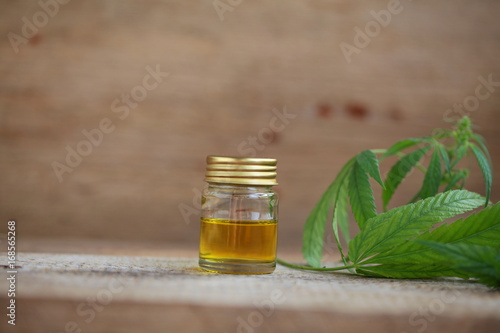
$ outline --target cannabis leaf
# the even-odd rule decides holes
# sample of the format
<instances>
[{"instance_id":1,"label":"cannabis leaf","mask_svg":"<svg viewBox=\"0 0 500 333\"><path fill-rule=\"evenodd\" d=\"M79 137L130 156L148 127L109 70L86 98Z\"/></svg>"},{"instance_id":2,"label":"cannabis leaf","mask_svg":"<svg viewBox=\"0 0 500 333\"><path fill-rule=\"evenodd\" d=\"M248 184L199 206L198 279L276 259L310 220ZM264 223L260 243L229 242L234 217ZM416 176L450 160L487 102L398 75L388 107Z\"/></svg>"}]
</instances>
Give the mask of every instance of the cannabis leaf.
<instances>
[{"instance_id":1,"label":"cannabis leaf","mask_svg":"<svg viewBox=\"0 0 500 333\"><path fill-rule=\"evenodd\" d=\"M379 168L379 163L376 154L370 150L365 150L356 156L356 162L361 166L363 170L367 173L378 183L383 187L384 187Z\"/></svg>"},{"instance_id":2,"label":"cannabis leaf","mask_svg":"<svg viewBox=\"0 0 500 333\"><path fill-rule=\"evenodd\" d=\"M348 207L348 189L349 183L347 177L342 184L339 189L337 201L335 202L335 206L333 220L333 230L337 233L336 238L338 238L338 231L337 224L340 229L344 237L345 242L348 243L350 242L349 224Z\"/></svg>"},{"instance_id":3,"label":"cannabis leaf","mask_svg":"<svg viewBox=\"0 0 500 333\"><path fill-rule=\"evenodd\" d=\"M447 151L444 145L440 144L438 144L438 148L442 158L445 168L446 172L449 173L451 172L451 166L449 156Z\"/></svg>"},{"instance_id":4,"label":"cannabis leaf","mask_svg":"<svg viewBox=\"0 0 500 333\"><path fill-rule=\"evenodd\" d=\"M334 210L332 222L332 226L337 247L341 256L342 261L347 265L347 260L344 254L340 241L339 232L339 228L344 237L347 244L350 242L349 221L348 213L347 209L348 205L348 177L347 175L342 184L340 185L337 198L338 198L334 205Z\"/></svg>"},{"instance_id":5,"label":"cannabis leaf","mask_svg":"<svg viewBox=\"0 0 500 333\"><path fill-rule=\"evenodd\" d=\"M480 282L493 287L500 287L500 248L496 248L469 244L443 244L435 242L428 242L421 241L422 244L434 250L442 255L442 263L451 267L467 276L478 278Z\"/></svg>"},{"instance_id":6,"label":"cannabis leaf","mask_svg":"<svg viewBox=\"0 0 500 333\"><path fill-rule=\"evenodd\" d=\"M434 150L425 176L421 190L419 192L419 196L423 199L434 195L438 192L441 181L442 176L441 169L441 158L439 148Z\"/></svg>"},{"instance_id":7,"label":"cannabis leaf","mask_svg":"<svg viewBox=\"0 0 500 333\"><path fill-rule=\"evenodd\" d=\"M427 138L410 138L408 139L402 140L396 143L392 146L383 154L382 159L392 155L395 155L405 149L408 148L412 147L420 143L427 142L430 140Z\"/></svg>"},{"instance_id":8,"label":"cannabis leaf","mask_svg":"<svg viewBox=\"0 0 500 333\"><path fill-rule=\"evenodd\" d=\"M481 150L474 144L470 142L470 147L476 158L481 170L482 171L486 186L486 201L485 206L488 204L490 196L492 181L492 168L489 160Z\"/></svg>"},{"instance_id":9,"label":"cannabis leaf","mask_svg":"<svg viewBox=\"0 0 500 333\"><path fill-rule=\"evenodd\" d=\"M498 248L500 243L500 209L498 205L488 207L493 179L491 158L484 139L472 131L472 125L468 116L457 121L453 130L439 129L433 131L433 136L401 140L386 150L364 150L347 162L309 215L304 228L302 252L308 264L313 267L297 266L278 259L281 264L296 268L323 271L349 269L355 269L357 274L383 277L412 278L447 276L467 277L475 276L485 283L493 284L495 278L490 272L498 266L491 267L493 255L487 247ZM390 202L399 186L414 168L424 172L424 178L421 186L407 205L387 210ZM486 191L486 199L475 193L462 190L469 175L469 170L457 167L464 157L474 155L483 175ZM334 235L344 266L329 268L320 268L327 220L331 217ZM478 207L484 203L486 208L481 212L451 224L443 224L431 232L432 227L446 219ZM382 188L383 213L377 214L370 178L374 179ZM398 160L390 169L383 181L378 164L389 156L397 156ZM359 233L351 240L349 229L349 206L360 229ZM484 264L486 273L479 273L472 268L475 261ZM347 243L349 251L345 256L341 243L341 237ZM462 252L469 248L475 255L466 257ZM431 155L427 166L423 158L430 151ZM442 187L444 192L438 193Z\"/></svg>"},{"instance_id":10,"label":"cannabis leaf","mask_svg":"<svg viewBox=\"0 0 500 333\"><path fill-rule=\"evenodd\" d=\"M413 240L409 240L387 251L382 252L364 261L362 265L376 265L362 270L363 274L383 277L400 278L422 278L447 276L468 277L462 272L458 271L449 265L445 265L441 254L424 245L425 242L437 242L445 244L460 244L479 245L495 247L500 247L500 202L472 215L465 219L461 219L451 224L444 224L433 230L425 232Z\"/></svg>"},{"instance_id":11,"label":"cannabis leaf","mask_svg":"<svg viewBox=\"0 0 500 333\"><path fill-rule=\"evenodd\" d=\"M457 147L452 160L450 161L451 163L451 168L454 168L463 158L466 154L468 149L466 145L459 145L461 146L457 146Z\"/></svg>"},{"instance_id":12,"label":"cannabis leaf","mask_svg":"<svg viewBox=\"0 0 500 333\"><path fill-rule=\"evenodd\" d=\"M443 224L432 231L428 231L420 235L415 239L418 241L431 241L450 244L459 243L480 245L498 247L500 246L500 202L464 219L460 219L451 224ZM435 260L434 254L430 249L415 241L407 241L399 246L370 258L364 263L392 264L399 264L409 262L418 262L428 264Z\"/></svg>"},{"instance_id":13,"label":"cannabis leaf","mask_svg":"<svg viewBox=\"0 0 500 333\"><path fill-rule=\"evenodd\" d=\"M474 209L483 203L484 199L478 194L462 190L456 190L439 194L434 197L427 198L416 203L407 205L393 209L385 213L379 215L367 221L365 229L361 230L349 244L349 258L355 264L360 264L366 259L378 253L390 250L391 248L417 236L422 232L427 230L437 223L441 222L445 219L465 212Z\"/></svg>"},{"instance_id":14,"label":"cannabis leaf","mask_svg":"<svg viewBox=\"0 0 500 333\"><path fill-rule=\"evenodd\" d=\"M302 252L308 264L314 267L319 267L322 256L324 242L325 224L333 209L332 227L337 245L343 260L345 259L340 241L340 233L348 245L350 240L349 229L348 206L348 202L350 202L351 208L360 228L363 228L364 222L377 214L374 200L373 193L369 179L369 175L383 187L383 183L380 173L378 160L374 152L367 150L357 155L344 165L337 177L324 194L309 216L304 227L303 244Z\"/></svg>"},{"instance_id":15,"label":"cannabis leaf","mask_svg":"<svg viewBox=\"0 0 500 333\"><path fill-rule=\"evenodd\" d=\"M375 206L372 188L369 182L369 177L358 162L353 165L349 181L348 191L351 205L354 216L360 228L363 229L366 221L376 215L376 211Z\"/></svg>"},{"instance_id":16,"label":"cannabis leaf","mask_svg":"<svg viewBox=\"0 0 500 333\"><path fill-rule=\"evenodd\" d=\"M426 146L415 151L405 156L398 161L390 170L386 178L385 183L385 188L382 193L382 198L383 200L384 212L387 208L387 206L397 188L408 173L420 160L430 148L430 146Z\"/></svg>"},{"instance_id":17,"label":"cannabis leaf","mask_svg":"<svg viewBox=\"0 0 500 333\"><path fill-rule=\"evenodd\" d=\"M332 206L336 203L339 196L340 189L345 180L349 175L351 171L351 167L355 161L355 157L347 163L343 167L334 181L323 195L318 203L314 208L307 220L304 229L302 253L308 264L314 267L319 267L322 256L324 240L325 226L327 220ZM337 238L336 242L340 242Z\"/></svg>"},{"instance_id":18,"label":"cannabis leaf","mask_svg":"<svg viewBox=\"0 0 500 333\"><path fill-rule=\"evenodd\" d=\"M450 171L451 178L447 179L448 184L444 191L447 191L451 189L458 188L462 188L468 176L468 170L455 170L451 172ZM463 183L459 185L459 182Z\"/></svg>"},{"instance_id":19,"label":"cannabis leaf","mask_svg":"<svg viewBox=\"0 0 500 333\"><path fill-rule=\"evenodd\" d=\"M485 140L480 134L474 133L472 136L474 142L478 143L477 144L486 155L491 165L491 157L486 146L486 144Z\"/></svg>"}]
</instances>

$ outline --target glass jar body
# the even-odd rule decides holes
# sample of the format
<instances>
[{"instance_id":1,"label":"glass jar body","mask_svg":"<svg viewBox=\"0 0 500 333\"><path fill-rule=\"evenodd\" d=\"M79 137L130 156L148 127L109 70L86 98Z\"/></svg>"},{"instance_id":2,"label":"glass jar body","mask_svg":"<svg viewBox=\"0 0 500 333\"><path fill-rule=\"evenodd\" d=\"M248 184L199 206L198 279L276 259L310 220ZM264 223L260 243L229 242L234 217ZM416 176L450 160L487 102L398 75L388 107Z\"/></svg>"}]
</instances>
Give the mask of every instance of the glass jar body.
<instances>
[{"instance_id":1,"label":"glass jar body","mask_svg":"<svg viewBox=\"0 0 500 333\"><path fill-rule=\"evenodd\" d=\"M203 191L200 233L200 248L199 263L200 267L207 270L221 273L244 274L265 274L274 272L276 264L277 236L278 208L278 194L269 186L252 186L209 183L208 187Z\"/></svg>"}]
</instances>

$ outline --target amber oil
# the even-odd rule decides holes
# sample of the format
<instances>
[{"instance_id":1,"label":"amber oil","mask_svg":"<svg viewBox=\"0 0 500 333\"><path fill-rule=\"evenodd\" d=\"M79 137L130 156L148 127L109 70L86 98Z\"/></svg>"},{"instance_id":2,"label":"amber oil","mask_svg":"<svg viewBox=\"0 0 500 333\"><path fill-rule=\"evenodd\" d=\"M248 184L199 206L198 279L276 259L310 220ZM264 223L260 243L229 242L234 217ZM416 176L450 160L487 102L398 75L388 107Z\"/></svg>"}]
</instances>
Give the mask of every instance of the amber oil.
<instances>
[{"instance_id":1,"label":"amber oil","mask_svg":"<svg viewBox=\"0 0 500 333\"><path fill-rule=\"evenodd\" d=\"M200 263L205 269L218 272L224 271L228 273L243 274L264 274L272 272L275 268L277 237L277 220L237 220L213 219L201 218L200 246Z\"/></svg>"}]
</instances>

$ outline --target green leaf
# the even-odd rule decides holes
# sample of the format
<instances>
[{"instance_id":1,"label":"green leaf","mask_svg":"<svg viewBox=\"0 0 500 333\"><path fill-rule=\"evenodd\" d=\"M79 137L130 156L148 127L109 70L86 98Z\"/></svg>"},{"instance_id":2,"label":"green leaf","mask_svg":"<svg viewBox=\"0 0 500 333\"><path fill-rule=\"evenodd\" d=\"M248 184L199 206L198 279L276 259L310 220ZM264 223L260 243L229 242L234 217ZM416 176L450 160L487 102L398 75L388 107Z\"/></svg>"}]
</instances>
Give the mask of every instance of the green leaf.
<instances>
[{"instance_id":1,"label":"green leaf","mask_svg":"<svg viewBox=\"0 0 500 333\"><path fill-rule=\"evenodd\" d=\"M433 265L441 258L434 251L416 241L430 241L453 244L471 244L496 247L500 247L500 202L486 208L475 214L473 214L464 219L460 219L450 224L444 224L436 228L432 232L428 231L420 235L414 240L407 241L400 245L382 253L376 255L363 262L366 264L380 264L393 266L401 264L402 265L409 263L418 263L424 265ZM442 276L455 276L442 274Z\"/></svg>"},{"instance_id":2,"label":"green leaf","mask_svg":"<svg viewBox=\"0 0 500 333\"><path fill-rule=\"evenodd\" d=\"M473 139L474 139L485 154L490 162L491 164L491 157L486 145L485 139L479 134L475 134L477 133L473 134Z\"/></svg>"},{"instance_id":3,"label":"green leaf","mask_svg":"<svg viewBox=\"0 0 500 333\"><path fill-rule=\"evenodd\" d=\"M377 157L373 152L369 150L365 150L356 156L357 162L363 169L368 174L383 187L384 187L379 168L379 165Z\"/></svg>"},{"instance_id":4,"label":"green leaf","mask_svg":"<svg viewBox=\"0 0 500 333\"><path fill-rule=\"evenodd\" d=\"M456 190L438 194L438 195L421 200L416 203L395 208L385 213L377 215L366 222L365 228L358 233L349 244L349 258L353 263L358 265L370 257L388 250L418 236L421 232L429 230L435 224L441 222L447 218L460 214L473 209L477 207L483 203L483 198L478 194L462 190Z\"/></svg>"},{"instance_id":5,"label":"green leaf","mask_svg":"<svg viewBox=\"0 0 500 333\"><path fill-rule=\"evenodd\" d=\"M376 216L376 211L372 189L369 180L368 176L358 162L357 162L352 165L352 170L349 181L349 195L352 211L360 229L363 229L367 220L375 216Z\"/></svg>"},{"instance_id":6,"label":"green leaf","mask_svg":"<svg viewBox=\"0 0 500 333\"><path fill-rule=\"evenodd\" d=\"M486 189L486 199L485 206L487 206L489 202L491 191L492 180L493 176L492 169L490 162L483 152L473 143L469 143L471 149L475 156L480 168L482 172L485 183Z\"/></svg>"},{"instance_id":7,"label":"green leaf","mask_svg":"<svg viewBox=\"0 0 500 333\"><path fill-rule=\"evenodd\" d=\"M500 259L500 204L489 206L482 211L451 224L445 223L431 231L434 226L448 218L476 208L485 202L489 203L493 178L491 158L483 138L472 131L473 125L467 116L457 121L453 130L435 130L431 137L415 138L399 141L387 150L368 150L362 152L348 162L324 194L308 218L304 231L302 252L311 267L286 264L294 268L328 271L355 269L356 274L396 278L423 278L449 276L466 278L473 276L490 285L499 285ZM411 170L416 167L424 172L424 182L412 201L420 197L425 199L376 215L370 177L383 186L382 199L385 212L396 190ZM446 191L457 187L463 187L469 173L468 169L454 169L464 158L474 154L484 177L486 189L486 199L475 193L462 190ZM345 265L328 268L319 268L323 251L325 226L333 208L332 225L336 242ZM391 169L383 183L378 163L392 154L401 157ZM351 241L349 232L348 200L361 230ZM427 170L419 162L432 146L434 148ZM349 250L348 256L344 256L340 240L342 236L348 244ZM412 146L414 151L408 154L401 153ZM436 194L442 186L446 186L445 193ZM375 153L384 153L378 159Z\"/></svg>"},{"instance_id":8,"label":"green leaf","mask_svg":"<svg viewBox=\"0 0 500 333\"><path fill-rule=\"evenodd\" d=\"M459 181L461 181L465 182L466 179L469 173L464 170L456 170L456 171L448 182L448 184L444 191L445 192L447 191L455 188ZM457 186L460 188L462 188L462 186Z\"/></svg>"},{"instance_id":9,"label":"green leaf","mask_svg":"<svg viewBox=\"0 0 500 333\"><path fill-rule=\"evenodd\" d=\"M348 208L348 175L340 186L336 201L334 204L334 210L332 224L336 239L337 243L340 244L338 232L339 228L347 244L350 242L349 221Z\"/></svg>"},{"instance_id":10,"label":"green leaf","mask_svg":"<svg viewBox=\"0 0 500 333\"><path fill-rule=\"evenodd\" d=\"M323 250L325 227L334 202L336 202L339 194L340 187L346 177L348 177L352 166L357 159L353 158L345 164L334 181L325 192L309 216L304 227L303 234L303 241L302 252L304 257L308 264L314 267L319 267L322 256Z\"/></svg>"},{"instance_id":11,"label":"green leaf","mask_svg":"<svg viewBox=\"0 0 500 333\"><path fill-rule=\"evenodd\" d=\"M496 248L469 244L442 244L437 242L421 241L422 244L429 247L438 252L442 255L443 261L446 265L464 273L471 277L478 278L480 282L493 287L500 287L500 248Z\"/></svg>"},{"instance_id":12,"label":"green leaf","mask_svg":"<svg viewBox=\"0 0 500 333\"><path fill-rule=\"evenodd\" d=\"M430 146L426 146L415 151L401 158L390 170L386 177L384 189L382 195L384 210L385 211L395 191L399 185L409 172L420 160L430 148Z\"/></svg>"},{"instance_id":13,"label":"green leaf","mask_svg":"<svg viewBox=\"0 0 500 333\"><path fill-rule=\"evenodd\" d=\"M438 192L442 177L440 156L439 149L434 149L427 171L425 175L422 187L420 191L420 197L423 199L433 196Z\"/></svg>"},{"instance_id":14,"label":"green leaf","mask_svg":"<svg viewBox=\"0 0 500 333\"><path fill-rule=\"evenodd\" d=\"M332 226L337 247L341 256L342 261L346 266L348 263L346 256L345 258L340 240L339 233L339 229L348 245L350 241L349 220L347 208L348 210L348 185L349 175L351 171L349 169L349 172L343 180L343 181L340 185L336 201L335 201L333 209L334 209L333 213Z\"/></svg>"},{"instance_id":15,"label":"green leaf","mask_svg":"<svg viewBox=\"0 0 500 333\"><path fill-rule=\"evenodd\" d=\"M449 156L447 151L445 147L441 144L438 145L440 151L444 166L445 166L446 172L450 173L451 171L451 166Z\"/></svg>"},{"instance_id":16,"label":"green leaf","mask_svg":"<svg viewBox=\"0 0 500 333\"><path fill-rule=\"evenodd\" d=\"M405 149L416 145L419 143L426 142L430 140L427 138L410 138L408 139L402 140L396 143L389 148L383 155L381 159L384 159L389 156L394 155Z\"/></svg>"},{"instance_id":17,"label":"green leaf","mask_svg":"<svg viewBox=\"0 0 500 333\"><path fill-rule=\"evenodd\" d=\"M460 145L460 146L456 148L453 159L452 159L450 168L451 166L452 170L463 158L466 154L468 149L466 144L462 145Z\"/></svg>"}]
</instances>

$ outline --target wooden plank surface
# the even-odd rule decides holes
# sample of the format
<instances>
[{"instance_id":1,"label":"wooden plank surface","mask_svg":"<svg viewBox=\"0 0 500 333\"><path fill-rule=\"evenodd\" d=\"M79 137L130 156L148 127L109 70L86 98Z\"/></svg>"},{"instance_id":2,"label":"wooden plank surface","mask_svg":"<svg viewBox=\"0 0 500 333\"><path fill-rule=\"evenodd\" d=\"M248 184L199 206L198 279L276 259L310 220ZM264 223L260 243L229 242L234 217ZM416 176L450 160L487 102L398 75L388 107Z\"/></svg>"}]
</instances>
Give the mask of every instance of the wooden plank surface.
<instances>
[{"instance_id":1,"label":"wooden plank surface","mask_svg":"<svg viewBox=\"0 0 500 333\"><path fill-rule=\"evenodd\" d=\"M17 323L15 327L6 324L6 320L0 321L0 331L5 332L62 332L69 327L69 331L96 332L306 332L366 332L368 328L372 332L496 332L500 323L500 294L476 283L454 279L438 280L407 280L375 279L352 276L348 274L329 274L298 271L278 266L274 274L246 276L212 274L199 269L194 254L176 258L165 253L161 256L137 256L84 254L80 252L107 253L113 246L104 247L77 251L73 248L65 253L19 253L17 261ZM6 286L3 282L0 286L0 304L6 304ZM0 262L7 262L3 252Z\"/></svg>"}]
</instances>

